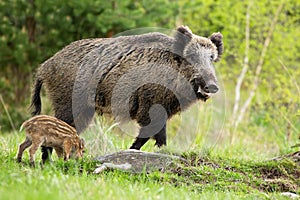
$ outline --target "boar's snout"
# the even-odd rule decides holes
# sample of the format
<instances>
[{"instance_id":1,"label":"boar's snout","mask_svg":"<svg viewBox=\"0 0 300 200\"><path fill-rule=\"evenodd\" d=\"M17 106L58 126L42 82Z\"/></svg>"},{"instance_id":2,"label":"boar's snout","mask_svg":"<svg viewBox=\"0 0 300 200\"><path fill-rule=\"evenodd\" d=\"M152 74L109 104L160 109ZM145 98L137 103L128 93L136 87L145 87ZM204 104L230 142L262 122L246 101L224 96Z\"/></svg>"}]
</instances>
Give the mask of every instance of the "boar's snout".
<instances>
[{"instance_id":1,"label":"boar's snout","mask_svg":"<svg viewBox=\"0 0 300 200\"><path fill-rule=\"evenodd\" d=\"M219 89L217 85L213 83L208 85L207 85L203 88L204 92L209 93L216 93Z\"/></svg>"}]
</instances>

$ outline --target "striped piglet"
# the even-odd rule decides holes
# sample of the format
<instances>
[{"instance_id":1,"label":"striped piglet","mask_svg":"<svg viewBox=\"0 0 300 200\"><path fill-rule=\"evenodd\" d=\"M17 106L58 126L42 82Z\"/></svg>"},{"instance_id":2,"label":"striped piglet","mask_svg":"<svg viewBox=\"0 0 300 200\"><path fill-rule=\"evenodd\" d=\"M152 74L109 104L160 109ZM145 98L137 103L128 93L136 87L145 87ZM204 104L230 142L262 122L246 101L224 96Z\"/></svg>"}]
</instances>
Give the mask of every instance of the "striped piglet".
<instances>
[{"instance_id":1,"label":"striped piglet","mask_svg":"<svg viewBox=\"0 0 300 200\"><path fill-rule=\"evenodd\" d=\"M30 157L30 164L34 166L35 154L37 150L40 146L50 147L54 148L59 158L63 157L66 162L71 156L77 158L81 158L83 154L84 150L84 140L78 136L76 129L72 127L63 121L51 116L43 115L37 115L26 121L21 125L20 132L24 127L26 134L26 138L24 142L20 144L17 158L17 162L21 162L23 153L26 148L30 147L29 151Z\"/></svg>"}]
</instances>

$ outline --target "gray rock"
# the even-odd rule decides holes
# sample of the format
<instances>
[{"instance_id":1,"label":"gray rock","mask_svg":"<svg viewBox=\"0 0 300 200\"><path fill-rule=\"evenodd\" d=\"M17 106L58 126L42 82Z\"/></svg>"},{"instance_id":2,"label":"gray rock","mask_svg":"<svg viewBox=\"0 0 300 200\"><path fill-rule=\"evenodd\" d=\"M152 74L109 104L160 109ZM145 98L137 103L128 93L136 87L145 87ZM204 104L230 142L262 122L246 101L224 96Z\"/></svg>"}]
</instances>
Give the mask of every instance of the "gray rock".
<instances>
[{"instance_id":1,"label":"gray rock","mask_svg":"<svg viewBox=\"0 0 300 200\"><path fill-rule=\"evenodd\" d=\"M95 169L94 173L98 174L99 173L107 169L117 169L123 171L127 171L135 173L139 173L146 172L148 173L154 171L164 171L173 164L176 165L180 162L186 162L186 160L178 156L171 155L159 153L153 153L130 149L131 150L126 150L107 155L96 158L96 160L100 163L99 167Z\"/></svg>"}]
</instances>

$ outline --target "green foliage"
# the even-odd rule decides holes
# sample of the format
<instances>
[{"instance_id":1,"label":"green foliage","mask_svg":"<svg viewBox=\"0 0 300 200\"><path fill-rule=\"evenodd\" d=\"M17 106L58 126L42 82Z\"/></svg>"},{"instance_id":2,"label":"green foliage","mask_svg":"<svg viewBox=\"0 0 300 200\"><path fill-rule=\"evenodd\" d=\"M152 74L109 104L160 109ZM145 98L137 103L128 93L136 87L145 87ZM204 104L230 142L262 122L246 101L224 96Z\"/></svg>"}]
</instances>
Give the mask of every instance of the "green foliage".
<instances>
[{"instance_id":1,"label":"green foliage","mask_svg":"<svg viewBox=\"0 0 300 200\"><path fill-rule=\"evenodd\" d=\"M30 1L20 0L0 1L0 17L2 21L0 25L0 93L2 94L7 107L10 113L13 113L15 126L19 126L22 120L28 117L29 113L27 109L29 104L30 90L34 77L33 75L38 65L50 57L60 49L71 42L77 40L85 38L102 37L110 37L120 32L139 27L158 27L173 28L175 23L178 6L176 2L164 0L157 1L159 7L148 1L120 0L110 1L94 0L74 1L76 0L68 1L55 0L51 1L35 0ZM3 131L12 129L8 122L7 116L2 109L3 105L0 105L0 127ZM20 108L24 109L20 112Z\"/></svg>"}]
</instances>

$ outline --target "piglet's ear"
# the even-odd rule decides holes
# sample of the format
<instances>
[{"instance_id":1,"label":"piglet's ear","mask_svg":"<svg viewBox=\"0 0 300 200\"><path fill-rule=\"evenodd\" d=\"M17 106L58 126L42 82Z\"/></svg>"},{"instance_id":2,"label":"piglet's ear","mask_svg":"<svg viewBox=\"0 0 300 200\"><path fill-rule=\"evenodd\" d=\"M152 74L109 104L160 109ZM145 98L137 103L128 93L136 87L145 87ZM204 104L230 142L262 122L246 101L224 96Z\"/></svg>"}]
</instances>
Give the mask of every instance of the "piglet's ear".
<instances>
[{"instance_id":1,"label":"piglet's ear","mask_svg":"<svg viewBox=\"0 0 300 200\"><path fill-rule=\"evenodd\" d=\"M222 38L224 37L222 35L219 31L218 33L214 33L208 38L216 45L218 53L218 57L217 57L216 61L220 60L222 53L223 55L223 50L224 50Z\"/></svg>"},{"instance_id":2,"label":"piglet's ear","mask_svg":"<svg viewBox=\"0 0 300 200\"><path fill-rule=\"evenodd\" d=\"M189 43L193 36L193 34L189 27L185 26L179 26L176 31L175 36L175 42L173 47L173 51L177 54L181 56L183 55L183 53L185 46Z\"/></svg>"}]
</instances>

